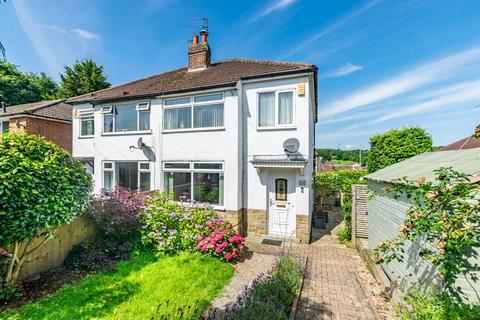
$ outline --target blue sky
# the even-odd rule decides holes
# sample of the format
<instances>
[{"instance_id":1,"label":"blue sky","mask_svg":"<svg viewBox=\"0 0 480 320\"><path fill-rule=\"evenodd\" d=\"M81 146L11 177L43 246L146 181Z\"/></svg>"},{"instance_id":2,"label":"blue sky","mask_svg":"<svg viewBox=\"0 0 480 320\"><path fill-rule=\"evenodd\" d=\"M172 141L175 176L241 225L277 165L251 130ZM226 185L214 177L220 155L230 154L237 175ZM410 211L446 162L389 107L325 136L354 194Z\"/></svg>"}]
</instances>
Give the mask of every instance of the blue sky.
<instances>
[{"instance_id":1,"label":"blue sky","mask_svg":"<svg viewBox=\"0 0 480 320\"><path fill-rule=\"evenodd\" d=\"M64 65L70 65L79 59L92 58L104 66L111 84L119 84L184 66L186 62L186 40L191 38L192 32L186 25L199 24L187 18L193 16L208 17L213 60L239 57L312 63L319 67L319 122L316 127L316 146L348 148L367 147L370 135L405 126L422 126L432 135L435 145L444 145L471 134L475 126L480 123L480 108L472 108L480 103L480 0L445 1L436 0L426 1L317 1L295 0L245 1L182 1L170 0L118 1L46 0L42 1L8 0L0 5L0 39L7 50L7 60L18 65L23 71L45 72L57 80Z\"/></svg>"}]
</instances>

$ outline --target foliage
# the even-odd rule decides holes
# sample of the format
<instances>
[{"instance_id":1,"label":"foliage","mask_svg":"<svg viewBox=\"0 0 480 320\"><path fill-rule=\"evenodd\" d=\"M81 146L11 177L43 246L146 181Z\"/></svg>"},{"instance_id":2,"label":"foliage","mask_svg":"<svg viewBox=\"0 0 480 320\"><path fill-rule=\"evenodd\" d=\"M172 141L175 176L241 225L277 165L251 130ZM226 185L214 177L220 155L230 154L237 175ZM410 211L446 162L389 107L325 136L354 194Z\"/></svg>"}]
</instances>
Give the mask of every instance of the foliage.
<instances>
[{"instance_id":1,"label":"foliage","mask_svg":"<svg viewBox=\"0 0 480 320\"><path fill-rule=\"evenodd\" d=\"M0 303L3 302L13 301L17 300L22 296L21 291L17 283L11 283L0 287Z\"/></svg>"},{"instance_id":2,"label":"foliage","mask_svg":"<svg viewBox=\"0 0 480 320\"><path fill-rule=\"evenodd\" d=\"M208 223L205 229L206 236L200 236L198 239L198 243L196 247L197 250L211 255L216 257L225 258L226 261L239 258L246 239L238 233L239 232L234 230L232 224L222 219L215 219Z\"/></svg>"},{"instance_id":3,"label":"foliage","mask_svg":"<svg viewBox=\"0 0 480 320\"><path fill-rule=\"evenodd\" d=\"M229 281L233 274L233 269L231 265L214 258L197 254L182 254L175 256L162 256L158 258L153 253L145 253L134 257L130 260L120 262L116 272L103 272L86 278L76 285L72 286L66 286L55 294L34 303L29 304L17 310L10 310L1 315L0 318L9 320L36 319L52 320L89 319L113 319L117 320L144 319L199 319L203 311Z\"/></svg>"},{"instance_id":4,"label":"foliage","mask_svg":"<svg viewBox=\"0 0 480 320\"><path fill-rule=\"evenodd\" d=\"M158 252L165 253L173 253L184 250L189 251L195 251L198 237L201 236L206 236L206 225L217 216L211 206L199 203L181 202L175 201L174 197L165 193L157 193L156 195L146 200L145 208L141 211L140 216L142 227L142 243L147 246L155 248Z\"/></svg>"},{"instance_id":5,"label":"foliage","mask_svg":"<svg viewBox=\"0 0 480 320\"><path fill-rule=\"evenodd\" d=\"M91 220L97 226L97 233L95 237L76 246L70 251L68 256L65 261L66 266L77 268L94 270L104 268L111 269L115 268L116 261L130 258L132 251L132 241L139 238L139 210L145 204L145 200L147 196L143 193L122 188L118 188L112 192L103 191L100 195L93 197L92 205L85 216Z\"/></svg>"},{"instance_id":6,"label":"foliage","mask_svg":"<svg viewBox=\"0 0 480 320\"><path fill-rule=\"evenodd\" d=\"M368 153L368 150L364 150L356 149L349 150L331 149L325 148L323 149L316 149L316 153L321 157L323 161L341 160L346 161L350 161L356 163L360 163L360 151L362 156L362 164L364 164L366 157Z\"/></svg>"},{"instance_id":7,"label":"foliage","mask_svg":"<svg viewBox=\"0 0 480 320\"><path fill-rule=\"evenodd\" d=\"M444 279L447 289L455 290L453 285L460 274L473 273L476 267L471 265L468 260L475 254L475 248L480 248L480 208L479 203L480 185L470 183L470 176L456 171L450 168L441 168L435 171L435 182L425 181L425 177L421 177L416 181L411 181L405 178L400 179L391 189L395 198L405 196L411 201L412 205L406 212L406 219L400 227L397 238L380 243L376 251L377 262L389 262L395 259L402 261L405 242L420 239L426 243L421 249L420 254L422 258L430 261L437 267L439 276Z\"/></svg>"},{"instance_id":8,"label":"foliage","mask_svg":"<svg viewBox=\"0 0 480 320\"><path fill-rule=\"evenodd\" d=\"M410 128L406 127L401 129L393 129L383 134L379 134L375 135L370 138L370 150L368 154L367 161L368 170L370 173L425 152L433 151L432 140L429 134L424 129L417 127Z\"/></svg>"},{"instance_id":9,"label":"foliage","mask_svg":"<svg viewBox=\"0 0 480 320\"><path fill-rule=\"evenodd\" d=\"M56 83L49 77L43 73L37 74L26 72L22 72L18 70L17 66L0 60L0 101L8 104L6 105L14 105L39 101L44 100L53 99L57 97L58 87Z\"/></svg>"},{"instance_id":10,"label":"foliage","mask_svg":"<svg viewBox=\"0 0 480 320\"><path fill-rule=\"evenodd\" d=\"M403 304L397 305L397 314L399 319L404 320L442 320L446 319L451 320L476 319L480 319L480 307L471 305L456 301L452 297L445 293L441 293L437 294L431 291L425 292L415 288L407 292Z\"/></svg>"},{"instance_id":11,"label":"foliage","mask_svg":"<svg viewBox=\"0 0 480 320\"><path fill-rule=\"evenodd\" d=\"M106 76L103 73L103 66L98 66L92 59L88 59L76 62L73 67L65 66L65 73L60 75L61 79L60 88L60 96L64 98L68 98L99 90L107 88L111 85L107 80Z\"/></svg>"},{"instance_id":12,"label":"foliage","mask_svg":"<svg viewBox=\"0 0 480 320\"><path fill-rule=\"evenodd\" d=\"M363 184L367 183L361 178L368 173L363 170L340 170L332 172L325 172L317 173L315 177L314 186L315 190L317 191L323 188L332 191L330 192L339 191L342 195L342 209L344 214L345 228L343 231L339 232L339 240L343 242L347 241L351 239L351 221L352 193L351 186L354 184Z\"/></svg>"},{"instance_id":13,"label":"foliage","mask_svg":"<svg viewBox=\"0 0 480 320\"><path fill-rule=\"evenodd\" d=\"M0 246L9 252L7 271L3 279L4 285L9 284L16 281L21 267L27 256L47 241L53 234L55 229L60 225L70 223L87 207L91 190L91 179L80 162L72 158L68 152L54 144L34 135L10 132L0 135L0 226ZM36 239L43 236L43 240Z\"/></svg>"},{"instance_id":14,"label":"foliage","mask_svg":"<svg viewBox=\"0 0 480 320\"><path fill-rule=\"evenodd\" d=\"M282 256L279 261L272 275L271 279L259 285L248 298L243 309L227 319L235 320L282 319L289 319L290 312L295 294L299 288L302 272L299 262L294 258L290 256Z\"/></svg>"}]
</instances>

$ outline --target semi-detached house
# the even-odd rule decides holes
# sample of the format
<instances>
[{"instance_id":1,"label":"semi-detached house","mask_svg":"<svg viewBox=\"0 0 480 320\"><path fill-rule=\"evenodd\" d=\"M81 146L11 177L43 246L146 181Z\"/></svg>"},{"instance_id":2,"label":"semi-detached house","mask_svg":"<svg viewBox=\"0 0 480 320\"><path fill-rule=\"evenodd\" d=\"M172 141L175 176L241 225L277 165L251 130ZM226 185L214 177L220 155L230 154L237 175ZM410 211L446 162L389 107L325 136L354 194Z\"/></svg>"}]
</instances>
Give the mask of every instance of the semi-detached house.
<instances>
[{"instance_id":1,"label":"semi-detached house","mask_svg":"<svg viewBox=\"0 0 480 320\"><path fill-rule=\"evenodd\" d=\"M308 243L310 236L310 219L313 208L312 182L314 171L314 125L316 121L316 97L317 67L308 64L238 59L210 62L211 53L206 31L201 31L201 40L195 35L188 51L188 67L175 70L107 89L72 98L68 102L73 105L73 156L91 165L96 192L118 186L146 190L162 190L173 193L178 200L207 202L247 234L285 235Z\"/></svg>"}]
</instances>

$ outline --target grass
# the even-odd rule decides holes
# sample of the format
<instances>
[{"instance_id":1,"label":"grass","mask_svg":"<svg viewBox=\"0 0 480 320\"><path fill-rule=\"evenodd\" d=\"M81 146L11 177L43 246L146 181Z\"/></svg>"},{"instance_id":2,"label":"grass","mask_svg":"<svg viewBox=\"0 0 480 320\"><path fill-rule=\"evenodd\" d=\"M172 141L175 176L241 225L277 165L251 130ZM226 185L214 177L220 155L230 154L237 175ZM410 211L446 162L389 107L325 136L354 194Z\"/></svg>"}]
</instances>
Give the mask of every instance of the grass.
<instances>
[{"instance_id":1,"label":"grass","mask_svg":"<svg viewBox=\"0 0 480 320\"><path fill-rule=\"evenodd\" d=\"M46 320L73 319L77 320L86 319L196 319L229 281L233 274L233 269L231 265L210 257L184 253L177 256L156 258L153 254L148 253L134 257L130 260L119 263L117 271L113 272L105 272L87 277L77 285L64 287L54 295L23 307L17 310L9 310L0 315L0 319L42 319Z\"/></svg>"}]
</instances>

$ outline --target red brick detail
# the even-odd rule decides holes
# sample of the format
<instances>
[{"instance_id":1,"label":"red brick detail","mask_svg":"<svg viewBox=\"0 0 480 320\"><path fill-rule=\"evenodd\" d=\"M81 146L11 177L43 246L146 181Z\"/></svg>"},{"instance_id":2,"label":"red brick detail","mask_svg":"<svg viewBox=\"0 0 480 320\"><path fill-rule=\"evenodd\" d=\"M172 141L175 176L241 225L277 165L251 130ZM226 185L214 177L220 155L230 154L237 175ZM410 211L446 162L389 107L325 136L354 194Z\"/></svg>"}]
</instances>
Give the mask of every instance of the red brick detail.
<instances>
[{"instance_id":1,"label":"red brick detail","mask_svg":"<svg viewBox=\"0 0 480 320\"><path fill-rule=\"evenodd\" d=\"M194 44L190 45L188 52L189 64L189 70L205 68L209 66L211 61L211 55L210 48L207 42L203 42L196 45Z\"/></svg>"},{"instance_id":2,"label":"red brick detail","mask_svg":"<svg viewBox=\"0 0 480 320\"><path fill-rule=\"evenodd\" d=\"M58 145L66 150L71 153L72 151L72 124L70 123L44 119L29 117L20 117L16 118L10 118L10 130L18 130L16 125L17 121L23 129L27 131L28 133L37 135Z\"/></svg>"}]
</instances>

